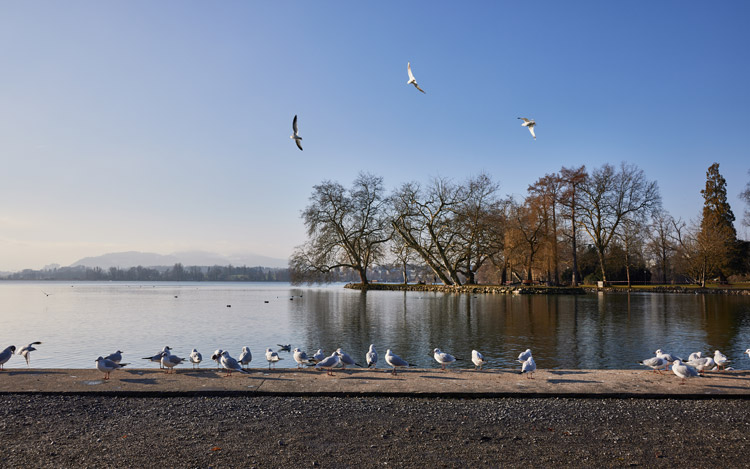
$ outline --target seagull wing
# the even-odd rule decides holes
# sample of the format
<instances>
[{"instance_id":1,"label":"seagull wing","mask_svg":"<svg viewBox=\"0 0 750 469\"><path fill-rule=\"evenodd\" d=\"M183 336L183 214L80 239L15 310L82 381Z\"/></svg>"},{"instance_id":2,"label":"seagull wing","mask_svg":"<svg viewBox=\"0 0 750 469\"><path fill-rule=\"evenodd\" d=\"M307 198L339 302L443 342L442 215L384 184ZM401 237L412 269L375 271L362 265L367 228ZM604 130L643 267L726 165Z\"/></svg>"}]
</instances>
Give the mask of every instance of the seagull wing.
<instances>
[{"instance_id":1,"label":"seagull wing","mask_svg":"<svg viewBox=\"0 0 750 469\"><path fill-rule=\"evenodd\" d=\"M407 65L407 69L410 83L411 81L415 81L415 79L410 66L410 64L408 61Z\"/></svg>"},{"instance_id":2,"label":"seagull wing","mask_svg":"<svg viewBox=\"0 0 750 469\"><path fill-rule=\"evenodd\" d=\"M298 133L297 115L295 115L293 119L293 131L295 135Z\"/></svg>"},{"instance_id":3,"label":"seagull wing","mask_svg":"<svg viewBox=\"0 0 750 469\"><path fill-rule=\"evenodd\" d=\"M301 145L301 139L295 139L295 142L299 149L302 151L303 149Z\"/></svg>"},{"instance_id":4,"label":"seagull wing","mask_svg":"<svg viewBox=\"0 0 750 469\"><path fill-rule=\"evenodd\" d=\"M536 138L533 126L528 126L528 128L530 132L534 139L536 139Z\"/></svg>"},{"instance_id":5,"label":"seagull wing","mask_svg":"<svg viewBox=\"0 0 750 469\"><path fill-rule=\"evenodd\" d=\"M422 93L426 94L426 92L422 89L420 88L416 82L412 83L414 84L415 88L422 92Z\"/></svg>"}]
</instances>

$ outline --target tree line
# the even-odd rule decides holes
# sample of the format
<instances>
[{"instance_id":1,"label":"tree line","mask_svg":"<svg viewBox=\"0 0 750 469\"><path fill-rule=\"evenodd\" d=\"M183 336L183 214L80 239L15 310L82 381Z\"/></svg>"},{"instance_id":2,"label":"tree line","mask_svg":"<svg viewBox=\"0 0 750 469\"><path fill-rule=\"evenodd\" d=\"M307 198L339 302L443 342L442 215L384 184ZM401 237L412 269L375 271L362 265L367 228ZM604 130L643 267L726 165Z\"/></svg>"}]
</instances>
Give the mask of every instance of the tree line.
<instances>
[{"instance_id":1,"label":"tree line","mask_svg":"<svg viewBox=\"0 0 750 469\"><path fill-rule=\"evenodd\" d=\"M588 172L585 166L568 168L543 176L529 186L525 197L501 197L498 183L485 173L460 182L445 178L433 178L429 183L407 182L387 193L381 177L361 172L349 188L328 179L313 187L309 204L302 213L308 239L295 249L290 259L291 280L295 283L331 281L343 270L354 272L365 285L376 267L402 271L403 283L415 278L408 271L422 270L422 277L448 285L484 283L542 282L551 285L590 283L598 281L632 283L693 283L704 285L711 280L726 281L731 275L746 275L750 270L749 242L738 240L724 179L716 162L707 169L703 211L695 220L674 219L663 207L657 182L648 179L642 169L626 162L616 166L605 164ZM750 183L740 197L750 205ZM750 224L750 209L743 222Z\"/></svg>"},{"instance_id":2,"label":"tree line","mask_svg":"<svg viewBox=\"0 0 750 469\"><path fill-rule=\"evenodd\" d=\"M171 267L159 268L151 268L139 266L125 269L114 267L108 269L85 267L81 266L39 270L28 269L7 275L6 280L50 280L73 281L136 281L140 282L163 281L220 281L271 282L275 281L286 282L290 281L289 269L283 268L220 266L185 266L178 263Z\"/></svg>"}]
</instances>

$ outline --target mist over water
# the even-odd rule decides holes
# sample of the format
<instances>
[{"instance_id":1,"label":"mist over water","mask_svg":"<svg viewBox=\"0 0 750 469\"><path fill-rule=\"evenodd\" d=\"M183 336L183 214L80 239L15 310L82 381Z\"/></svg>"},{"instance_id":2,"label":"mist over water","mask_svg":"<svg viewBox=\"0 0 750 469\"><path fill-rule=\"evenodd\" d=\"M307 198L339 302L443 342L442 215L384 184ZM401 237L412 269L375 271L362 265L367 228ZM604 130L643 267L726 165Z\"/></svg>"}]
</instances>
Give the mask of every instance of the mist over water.
<instances>
[{"instance_id":1,"label":"mist over water","mask_svg":"<svg viewBox=\"0 0 750 469\"><path fill-rule=\"evenodd\" d=\"M135 367L158 367L140 357L152 356L168 344L176 354L185 357L195 347L205 356L201 367L215 366L209 357L216 348L226 349L236 358L244 345L253 351L252 368L267 367L264 350L288 343L312 354L319 348L329 353L340 346L362 364L369 345L374 343L381 357L377 367L386 367L383 357L387 348L419 367L438 367L431 354L436 346L463 359L453 367L472 367L470 356L472 348L483 352L491 367L519 367L515 357L530 347L539 368L594 369L641 369L635 362L650 357L657 348L685 357L696 350L711 355L716 348L728 355L734 368L750 369L750 359L742 353L750 346L750 296L666 294L512 295L485 295L345 290L341 285L318 287L294 287L281 283L51 283L1 282L0 289L0 349L12 344L19 348L37 339L43 342L31 356L32 368L94 368L96 358L122 349L124 361ZM278 368L296 367L290 354L282 351ZM5 367L26 368L24 358L14 355Z\"/></svg>"}]
</instances>

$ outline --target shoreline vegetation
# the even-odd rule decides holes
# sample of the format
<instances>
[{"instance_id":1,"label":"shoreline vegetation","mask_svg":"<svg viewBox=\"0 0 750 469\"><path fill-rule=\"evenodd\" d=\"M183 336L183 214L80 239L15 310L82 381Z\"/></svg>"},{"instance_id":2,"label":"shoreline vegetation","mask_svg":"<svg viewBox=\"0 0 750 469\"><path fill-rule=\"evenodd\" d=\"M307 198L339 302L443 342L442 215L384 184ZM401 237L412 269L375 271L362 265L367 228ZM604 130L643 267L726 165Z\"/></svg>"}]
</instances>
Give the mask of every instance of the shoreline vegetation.
<instances>
[{"instance_id":1,"label":"shoreline vegetation","mask_svg":"<svg viewBox=\"0 0 750 469\"><path fill-rule=\"evenodd\" d=\"M695 285L662 285L614 286L610 285L602 287L591 285L584 285L577 287L561 287L538 285L460 285L371 283L364 285L360 283L348 283L343 288L366 291L372 290L383 291L407 291L428 292L484 294L560 294L569 295L604 292L609 293L663 293L706 294L750 295L750 284L728 285L719 284L702 287Z\"/></svg>"}]
</instances>

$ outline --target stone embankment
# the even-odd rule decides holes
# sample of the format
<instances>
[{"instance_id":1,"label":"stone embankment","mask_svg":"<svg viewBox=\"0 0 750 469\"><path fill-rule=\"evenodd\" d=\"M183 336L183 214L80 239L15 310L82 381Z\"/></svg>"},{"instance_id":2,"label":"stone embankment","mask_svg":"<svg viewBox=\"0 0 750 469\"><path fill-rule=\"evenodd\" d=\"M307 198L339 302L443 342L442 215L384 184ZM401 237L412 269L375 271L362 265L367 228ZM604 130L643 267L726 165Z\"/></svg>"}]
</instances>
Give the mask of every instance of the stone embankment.
<instances>
[{"instance_id":1,"label":"stone embankment","mask_svg":"<svg viewBox=\"0 0 750 469\"><path fill-rule=\"evenodd\" d=\"M682 286L654 286L629 288L625 287L593 287L589 286L577 287L564 287L515 285L511 286L491 285L453 285L431 284L397 284L373 283L366 285L359 283L348 283L344 288L362 290L400 291L435 292L449 293L518 294L561 294L565 295L603 292L610 293L665 293L700 294L750 295L750 288L701 288Z\"/></svg>"}]
</instances>

